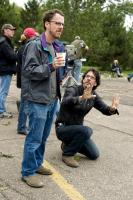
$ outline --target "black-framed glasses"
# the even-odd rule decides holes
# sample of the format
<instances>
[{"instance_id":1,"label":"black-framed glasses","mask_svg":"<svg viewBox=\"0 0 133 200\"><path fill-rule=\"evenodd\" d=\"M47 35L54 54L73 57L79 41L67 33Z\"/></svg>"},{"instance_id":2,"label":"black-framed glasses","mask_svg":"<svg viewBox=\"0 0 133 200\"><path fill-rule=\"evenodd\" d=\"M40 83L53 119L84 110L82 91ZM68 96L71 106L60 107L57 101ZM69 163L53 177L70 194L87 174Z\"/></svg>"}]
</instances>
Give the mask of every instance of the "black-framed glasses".
<instances>
[{"instance_id":1,"label":"black-framed glasses","mask_svg":"<svg viewBox=\"0 0 133 200\"><path fill-rule=\"evenodd\" d=\"M64 23L59 22L55 21L51 21L49 22L53 22L58 26L64 26Z\"/></svg>"},{"instance_id":2,"label":"black-framed glasses","mask_svg":"<svg viewBox=\"0 0 133 200\"><path fill-rule=\"evenodd\" d=\"M87 75L84 77L89 78L92 80L95 80L96 78L95 77L90 75Z\"/></svg>"}]
</instances>

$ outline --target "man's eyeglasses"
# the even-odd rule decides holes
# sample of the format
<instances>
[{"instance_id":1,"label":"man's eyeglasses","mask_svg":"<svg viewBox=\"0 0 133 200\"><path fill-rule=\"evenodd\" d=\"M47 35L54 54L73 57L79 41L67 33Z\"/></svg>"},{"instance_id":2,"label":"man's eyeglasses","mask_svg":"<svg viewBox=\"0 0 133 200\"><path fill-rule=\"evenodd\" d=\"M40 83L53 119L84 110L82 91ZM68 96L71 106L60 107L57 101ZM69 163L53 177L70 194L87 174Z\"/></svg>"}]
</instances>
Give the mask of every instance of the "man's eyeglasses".
<instances>
[{"instance_id":1,"label":"man's eyeglasses","mask_svg":"<svg viewBox=\"0 0 133 200\"><path fill-rule=\"evenodd\" d=\"M92 80L95 80L96 78L95 77L90 75L87 75L84 77L89 78Z\"/></svg>"},{"instance_id":2,"label":"man's eyeglasses","mask_svg":"<svg viewBox=\"0 0 133 200\"><path fill-rule=\"evenodd\" d=\"M59 22L55 21L51 21L49 22L53 22L58 26L64 26L64 23Z\"/></svg>"}]
</instances>

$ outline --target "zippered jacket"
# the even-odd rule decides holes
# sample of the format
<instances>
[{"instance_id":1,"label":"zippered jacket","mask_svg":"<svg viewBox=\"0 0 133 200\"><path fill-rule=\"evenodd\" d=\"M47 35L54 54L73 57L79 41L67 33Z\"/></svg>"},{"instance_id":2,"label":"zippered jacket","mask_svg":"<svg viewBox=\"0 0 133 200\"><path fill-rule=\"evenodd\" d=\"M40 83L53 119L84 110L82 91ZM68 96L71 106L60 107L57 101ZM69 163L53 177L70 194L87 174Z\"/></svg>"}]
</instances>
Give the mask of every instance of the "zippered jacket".
<instances>
[{"instance_id":1,"label":"zippered jacket","mask_svg":"<svg viewBox=\"0 0 133 200\"><path fill-rule=\"evenodd\" d=\"M42 103L46 104L50 103L52 94L51 93L51 73L55 70L52 66L52 56L47 48L45 35L44 33L40 36L35 38L28 43L26 45L23 54L22 69L21 86L22 92L22 96L24 99L38 103ZM57 95L55 95L61 99L60 88L60 83L62 79L65 74L65 69L66 68L62 67L56 70L57 93ZM64 51L64 47L62 43L58 41L53 41L53 45L55 52L62 52Z\"/></svg>"},{"instance_id":2,"label":"zippered jacket","mask_svg":"<svg viewBox=\"0 0 133 200\"><path fill-rule=\"evenodd\" d=\"M1 37L0 38L0 75L8 75L15 74L16 72L16 67L17 55L15 53L10 39L4 36L3 36Z\"/></svg>"}]
</instances>

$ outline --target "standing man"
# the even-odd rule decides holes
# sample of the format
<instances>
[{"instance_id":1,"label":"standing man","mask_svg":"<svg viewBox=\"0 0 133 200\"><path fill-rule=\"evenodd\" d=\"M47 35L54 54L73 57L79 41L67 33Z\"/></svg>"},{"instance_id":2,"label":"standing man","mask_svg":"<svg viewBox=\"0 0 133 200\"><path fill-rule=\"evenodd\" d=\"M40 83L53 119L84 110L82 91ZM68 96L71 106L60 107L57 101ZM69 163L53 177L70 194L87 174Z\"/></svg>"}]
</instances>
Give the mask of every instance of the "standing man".
<instances>
[{"instance_id":1,"label":"standing man","mask_svg":"<svg viewBox=\"0 0 133 200\"><path fill-rule=\"evenodd\" d=\"M12 114L6 112L6 108L5 104L6 100L9 90L11 82L12 77L13 76L11 75L16 73L16 62L17 58L15 53L14 50L11 40L13 38L16 28L12 26L14 25L8 24L4 24L1 29L1 34L2 36L0 38L0 118L11 118L12 116Z\"/></svg>"},{"instance_id":2,"label":"standing man","mask_svg":"<svg viewBox=\"0 0 133 200\"><path fill-rule=\"evenodd\" d=\"M89 48L83 40L81 40L79 36L76 36L75 39L71 44L72 45L74 45L75 49L75 55L74 66L72 74L73 76L76 80L77 81L79 82L80 78L80 74L82 66L82 61L81 59L84 53L89 50Z\"/></svg>"},{"instance_id":3,"label":"standing man","mask_svg":"<svg viewBox=\"0 0 133 200\"><path fill-rule=\"evenodd\" d=\"M64 59L62 56L56 56L56 52L63 52L64 50L62 43L57 40L61 35L63 30L64 22L64 15L61 10L53 9L45 12L43 19L43 23L45 31L38 37L33 40L26 45L23 56L22 73L22 98L24 98L26 102L26 110L28 110L29 120L29 125L28 129L29 131L26 137L24 147L24 151L22 165L22 180L28 185L32 187L43 187L43 183L36 174L37 173L44 175L50 175L53 173L51 171L43 166L43 160L45 149L46 141L50 133L51 127L56 110L57 102L60 97L60 83L61 79L60 75L63 71Z\"/></svg>"}]
</instances>

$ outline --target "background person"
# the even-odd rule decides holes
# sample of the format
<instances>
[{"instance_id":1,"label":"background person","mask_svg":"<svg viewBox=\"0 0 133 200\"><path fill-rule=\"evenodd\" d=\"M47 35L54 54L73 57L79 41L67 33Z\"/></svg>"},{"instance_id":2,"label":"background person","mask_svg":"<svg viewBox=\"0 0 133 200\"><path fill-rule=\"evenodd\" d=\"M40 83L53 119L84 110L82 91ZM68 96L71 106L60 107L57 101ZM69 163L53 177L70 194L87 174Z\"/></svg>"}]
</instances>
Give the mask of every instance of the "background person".
<instances>
[{"instance_id":1,"label":"background person","mask_svg":"<svg viewBox=\"0 0 133 200\"><path fill-rule=\"evenodd\" d=\"M129 73L131 74L128 74L127 79L129 83L133 77L133 73Z\"/></svg>"},{"instance_id":2,"label":"background person","mask_svg":"<svg viewBox=\"0 0 133 200\"><path fill-rule=\"evenodd\" d=\"M78 162L74 159L74 157L76 153L80 153L86 156L90 159L94 160L98 158L99 156L99 151L95 144L91 138L93 131L90 127L86 126L83 124L84 120L84 117L90 112L93 107L101 112L102 114L107 115L112 115L117 113L118 114L117 108L119 103L119 99L115 97L113 97L111 106L109 106L102 101L102 100L96 92L96 88L100 85L100 76L99 72L94 69L89 69L88 71L84 73L81 85L71 87L67 89L66 90L65 94L62 101L60 111L57 118L56 123L56 130L57 138L62 141L62 143L61 147L63 151L62 155L62 159L65 164L71 167L77 167L79 166Z\"/></svg>"},{"instance_id":3,"label":"background person","mask_svg":"<svg viewBox=\"0 0 133 200\"><path fill-rule=\"evenodd\" d=\"M24 29L23 34L22 34L20 39L21 45L19 49L18 48L17 57L18 57L17 60L17 87L20 88L21 88L21 75L22 65L22 61L23 53L25 48L28 43L29 42L35 37L39 34L37 32L34 28L28 27ZM25 108L25 102L23 98L21 98L19 102L19 106L17 107L19 107L18 111L19 109L18 124L17 129L17 133L20 134L26 135L27 133L26 123L27 121L27 116ZM17 100L17 104L18 106L18 102Z\"/></svg>"},{"instance_id":4,"label":"background person","mask_svg":"<svg viewBox=\"0 0 133 200\"><path fill-rule=\"evenodd\" d=\"M71 44L72 45L76 46L75 47L75 54L74 65L72 73L73 76L76 80L77 81L79 82L80 78L80 74L82 66L82 62L81 58L83 58L83 57L87 50L88 52L89 48L84 41L80 39L80 36L76 36L75 39Z\"/></svg>"},{"instance_id":5,"label":"background person","mask_svg":"<svg viewBox=\"0 0 133 200\"><path fill-rule=\"evenodd\" d=\"M8 118L12 117L12 114L7 112L6 110L6 106L5 105L11 82L12 78L12 75L16 73L16 65L17 57L14 51L14 48L11 42L11 41L14 36L16 28L13 25L9 24L4 24L1 29L1 34L2 36L0 38L0 118Z\"/></svg>"},{"instance_id":6,"label":"background person","mask_svg":"<svg viewBox=\"0 0 133 200\"><path fill-rule=\"evenodd\" d=\"M122 77L122 71L119 65L119 64L118 60L114 60L112 66L111 65L111 70L116 73L118 77Z\"/></svg>"},{"instance_id":7,"label":"background person","mask_svg":"<svg viewBox=\"0 0 133 200\"><path fill-rule=\"evenodd\" d=\"M53 173L48 169L43 166L43 157L44 157L46 141L50 133L51 128L53 120L56 110L58 98L61 98L60 91L60 84L61 78L60 74L64 69L62 66L65 60L62 56L57 57L56 52L64 52L64 47L61 42L57 40L61 35L63 31L64 23L64 15L61 10L54 9L48 11L44 13L43 21L43 25L45 30L40 36L29 42L24 51L23 57L22 68L22 79L21 84L22 97L26 102L28 113L29 124L28 129L28 133L25 140L22 165L22 180L28 185L32 187L43 187L43 183L40 178L36 173L44 175L50 175Z\"/></svg>"}]
</instances>

